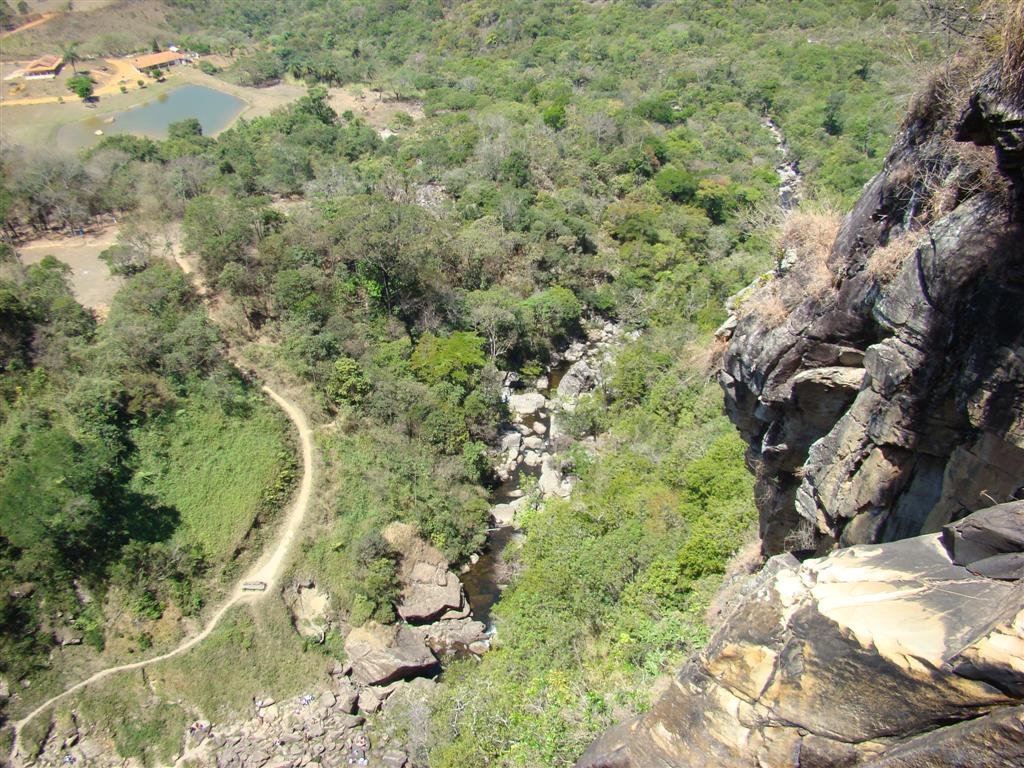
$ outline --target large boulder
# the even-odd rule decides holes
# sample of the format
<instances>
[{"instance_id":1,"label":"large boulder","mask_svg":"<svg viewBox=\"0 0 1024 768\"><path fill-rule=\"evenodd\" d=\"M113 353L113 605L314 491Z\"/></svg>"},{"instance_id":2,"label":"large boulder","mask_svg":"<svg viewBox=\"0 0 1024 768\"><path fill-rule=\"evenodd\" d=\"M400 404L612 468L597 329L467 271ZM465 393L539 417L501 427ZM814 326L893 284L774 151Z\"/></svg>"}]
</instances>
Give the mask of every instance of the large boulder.
<instances>
[{"instance_id":1,"label":"large boulder","mask_svg":"<svg viewBox=\"0 0 1024 768\"><path fill-rule=\"evenodd\" d=\"M557 390L560 398L574 398L585 392L589 391L594 385L598 374L585 359L581 359L570 367L561 380Z\"/></svg>"},{"instance_id":2,"label":"large boulder","mask_svg":"<svg viewBox=\"0 0 1024 768\"><path fill-rule=\"evenodd\" d=\"M516 414L522 416L531 415L536 413L544 408L546 404L546 399L544 395L537 392L529 392L525 393L515 394L510 397L509 404L510 409Z\"/></svg>"},{"instance_id":3,"label":"large boulder","mask_svg":"<svg viewBox=\"0 0 1024 768\"><path fill-rule=\"evenodd\" d=\"M972 573L998 579L1015 580L1024 578L1024 502L1013 502L993 507L946 526L943 531L943 540L955 563L967 567Z\"/></svg>"},{"instance_id":4,"label":"large boulder","mask_svg":"<svg viewBox=\"0 0 1024 768\"><path fill-rule=\"evenodd\" d=\"M401 557L399 565L399 576L403 586L401 602L398 606L398 613L405 620L414 623L425 623L443 617L450 618L453 614L464 615L468 609L459 578L450 570L448 561L437 548L420 538L415 527L409 524L396 522L389 525L382 533L383 537Z\"/></svg>"},{"instance_id":5,"label":"large boulder","mask_svg":"<svg viewBox=\"0 0 1024 768\"><path fill-rule=\"evenodd\" d=\"M446 566L421 562L417 562L413 568L408 582L403 590L402 599L397 609L400 616L411 623L422 623L434 620L449 611L462 608L464 600L461 582Z\"/></svg>"},{"instance_id":6,"label":"large boulder","mask_svg":"<svg viewBox=\"0 0 1024 768\"><path fill-rule=\"evenodd\" d=\"M914 767L1024 764L1024 583L989 579L955 563L937 533L888 544L856 546L801 564L789 554L774 557L754 580L745 596L701 654L683 669L667 692L644 717L606 733L578 763L578 768L730 768L832 766Z\"/></svg>"},{"instance_id":7,"label":"large boulder","mask_svg":"<svg viewBox=\"0 0 1024 768\"><path fill-rule=\"evenodd\" d=\"M434 675L438 670L437 660L425 643L422 635L409 627L385 626L370 622L363 626L352 630L345 642L345 652L352 666L352 679L363 685L383 685L397 680L426 675Z\"/></svg>"}]
</instances>

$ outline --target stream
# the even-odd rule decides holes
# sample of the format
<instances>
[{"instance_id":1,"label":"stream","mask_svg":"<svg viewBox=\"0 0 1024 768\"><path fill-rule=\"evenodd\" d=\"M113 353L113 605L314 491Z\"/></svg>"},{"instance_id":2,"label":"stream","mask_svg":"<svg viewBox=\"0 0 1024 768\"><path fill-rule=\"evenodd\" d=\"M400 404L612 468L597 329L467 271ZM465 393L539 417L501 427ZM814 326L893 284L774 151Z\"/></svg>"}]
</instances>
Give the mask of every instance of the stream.
<instances>
[{"instance_id":1,"label":"stream","mask_svg":"<svg viewBox=\"0 0 1024 768\"><path fill-rule=\"evenodd\" d=\"M509 545L520 540L522 535L515 525L493 522L484 548L475 563L471 563L460 576L471 610L471 617L485 625L489 634L494 634L495 628L492 619L492 609L511 580L512 571L501 555ZM528 478L539 480L542 470L541 464L533 466L521 461L510 476L494 489L490 497L492 508L514 502L524 496L523 481ZM546 408L534 414L522 415L515 423L505 425L508 431L517 429L542 438L543 444L540 451L552 452L552 423L550 410ZM557 391L559 383L573 363L563 359L547 369L546 373L538 383L546 383L545 387L521 388L518 392L535 391L550 399ZM541 435L537 435L536 424L542 425Z\"/></svg>"},{"instance_id":2,"label":"stream","mask_svg":"<svg viewBox=\"0 0 1024 768\"><path fill-rule=\"evenodd\" d=\"M785 213L795 208L801 198L802 176L799 170L799 162L794 159L780 127L773 120L769 115L763 115L762 124L772 135L782 159L776 165L775 169L779 179L779 207Z\"/></svg>"}]
</instances>

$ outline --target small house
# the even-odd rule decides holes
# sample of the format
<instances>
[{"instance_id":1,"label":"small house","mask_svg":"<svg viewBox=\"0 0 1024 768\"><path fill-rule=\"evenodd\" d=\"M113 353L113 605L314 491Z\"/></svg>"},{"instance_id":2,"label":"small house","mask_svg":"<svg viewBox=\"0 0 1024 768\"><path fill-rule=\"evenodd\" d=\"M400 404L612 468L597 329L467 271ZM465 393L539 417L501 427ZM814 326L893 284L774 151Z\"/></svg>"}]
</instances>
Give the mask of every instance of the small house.
<instances>
[{"instance_id":1,"label":"small house","mask_svg":"<svg viewBox=\"0 0 1024 768\"><path fill-rule=\"evenodd\" d=\"M161 69L165 69L182 63L187 60L187 56L179 51L171 51L169 50L135 57L131 59L131 64L141 72L151 73Z\"/></svg>"},{"instance_id":2,"label":"small house","mask_svg":"<svg viewBox=\"0 0 1024 768\"><path fill-rule=\"evenodd\" d=\"M45 55L30 62L23 68L23 77L26 79L54 79L63 65L63 61L60 57L53 55Z\"/></svg>"}]
</instances>

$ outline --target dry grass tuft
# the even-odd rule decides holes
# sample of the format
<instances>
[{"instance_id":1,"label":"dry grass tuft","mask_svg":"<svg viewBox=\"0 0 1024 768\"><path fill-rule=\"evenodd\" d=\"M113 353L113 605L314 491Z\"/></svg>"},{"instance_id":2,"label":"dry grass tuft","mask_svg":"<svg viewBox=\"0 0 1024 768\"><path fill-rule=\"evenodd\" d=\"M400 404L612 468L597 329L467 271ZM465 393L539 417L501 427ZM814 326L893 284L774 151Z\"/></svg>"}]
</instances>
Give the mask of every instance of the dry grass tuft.
<instances>
[{"instance_id":1,"label":"dry grass tuft","mask_svg":"<svg viewBox=\"0 0 1024 768\"><path fill-rule=\"evenodd\" d=\"M1016 106L1024 106L1024 0L1013 0L1007 6L1003 30L1003 48L1001 60L1001 79L1005 96Z\"/></svg>"},{"instance_id":2,"label":"dry grass tuft","mask_svg":"<svg viewBox=\"0 0 1024 768\"><path fill-rule=\"evenodd\" d=\"M920 241L919 233L914 231L906 231L893 238L884 246L877 247L870 255L866 264L866 272L881 283L888 283L897 275L902 265L906 260L916 249Z\"/></svg>"},{"instance_id":3,"label":"dry grass tuft","mask_svg":"<svg viewBox=\"0 0 1024 768\"><path fill-rule=\"evenodd\" d=\"M702 338L688 342L684 347L682 358L689 361L690 367L704 377L710 379L721 369L725 352L728 347L728 341L714 336L710 341Z\"/></svg>"},{"instance_id":4,"label":"dry grass tuft","mask_svg":"<svg viewBox=\"0 0 1024 768\"><path fill-rule=\"evenodd\" d=\"M834 278L828 264L828 257L842 221L839 211L830 204L803 207L790 213L782 223L778 237L778 245L781 258L777 276L744 298L739 310L741 316L756 315L765 326L772 328L780 326L798 305L807 300L820 298L833 286Z\"/></svg>"}]
</instances>

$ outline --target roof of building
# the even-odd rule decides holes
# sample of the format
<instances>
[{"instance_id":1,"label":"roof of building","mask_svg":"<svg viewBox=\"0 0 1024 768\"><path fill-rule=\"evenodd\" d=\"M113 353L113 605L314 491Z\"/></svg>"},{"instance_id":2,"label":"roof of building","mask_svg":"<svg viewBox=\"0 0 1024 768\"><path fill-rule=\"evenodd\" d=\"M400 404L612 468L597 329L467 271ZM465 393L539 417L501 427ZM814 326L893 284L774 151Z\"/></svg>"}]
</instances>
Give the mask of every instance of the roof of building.
<instances>
[{"instance_id":1,"label":"roof of building","mask_svg":"<svg viewBox=\"0 0 1024 768\"><path fill-rule=\"evenodd\" d=\"M139 69L143 69L154 66L171 63L185 59L185 55L180 52L166 51L162 51L157 53L148 54L136 57L131 60L132 65Z\"/></svg>"},{"instance_id":2,"label":"roof of building","mask_svg":"<svg viewBox=\"0 0 1024 768\"><path fill-rule=\"evenodd\" d=\"M62 59L55 55L45 55L28 63L24 68L25 73L30 74L40 72L48 72L56 69L60 66Z\"/></svg>"}]
</instances>

